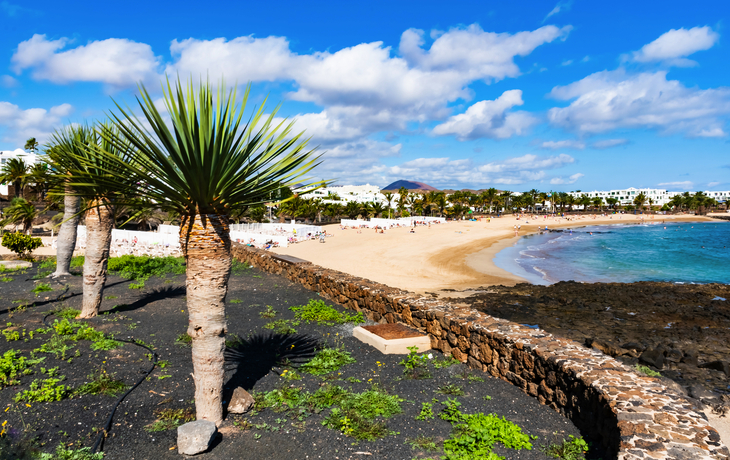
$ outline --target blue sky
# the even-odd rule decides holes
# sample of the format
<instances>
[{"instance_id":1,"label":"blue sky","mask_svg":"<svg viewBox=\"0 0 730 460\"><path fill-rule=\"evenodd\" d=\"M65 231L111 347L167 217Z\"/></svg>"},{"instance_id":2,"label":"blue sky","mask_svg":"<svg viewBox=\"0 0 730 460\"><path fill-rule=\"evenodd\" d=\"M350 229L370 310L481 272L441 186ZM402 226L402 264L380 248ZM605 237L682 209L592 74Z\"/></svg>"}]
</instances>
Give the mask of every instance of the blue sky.
<instances>
[{"instance_id":1,"label":"blue sky","mask_svg":"<svg viewBox=\"0 0 730 460\"><path fill-rule=\"evenodd\" d=\"M199 2L127 1L122 8L114 2L23 2L0 0L0 16L3 26L0 51L0 149L20 148L29 136L45 141L53 130L65 124L103 119L115 100L132 106L139 81L158 97L163 75L224 78L229 85L252 83L252 102L259 103L268 95L272 107L281 101L280 115L294 118L325 154L316 175L343 184L369 183L384 186L397 179L421 181L440 188L496 188L520 191L532 189L564 191L633 187L654 187L672 190L730 190L730 113L729 56L725 37L730 5L727 1L538 1L488 2L480 1L252 2L206 5Z\"/></svg>"}]
</instances>

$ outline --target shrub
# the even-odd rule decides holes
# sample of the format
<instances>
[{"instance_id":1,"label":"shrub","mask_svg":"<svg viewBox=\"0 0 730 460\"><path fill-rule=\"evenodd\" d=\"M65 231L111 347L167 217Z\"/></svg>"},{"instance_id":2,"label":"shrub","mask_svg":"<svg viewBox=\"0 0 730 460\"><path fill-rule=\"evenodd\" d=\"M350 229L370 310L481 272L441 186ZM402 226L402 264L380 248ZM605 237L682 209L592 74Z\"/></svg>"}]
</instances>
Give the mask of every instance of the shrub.
<instances>
[{"instance_id":1,"label":"shrub","mask_svg":"<svg viewBox=\"0 0 730 460\"><path fill-rule=\"evenodd\" d=\"M315 375L323 375L337 370L341 367L347 364L353 363L356 361L348 352L343 349L337 348L324 348L318 352L316 356L308 362L302 365L298 370Z\"/></svg>"},{"instance_id":2,"label":"shrub","mask_svg":"<svg viewBox=\"0 0 730 460\"><path fill-rule=\"evenodd\" d=\"M342 313L330 306L326 305L324 301L317 299L311 299L307 305L291 307L289 309L294 312L297 319L308 323L315 322L321 325L328 325L341 324L349 322L358 324L365 322L362 312L355 314Z\"/></svg>"},{"instance_id":3,"label":"shrub","mask_svg":"<svg viewBox=\"0 0 730 460\"><path fill-rule=\"evenodd\" d=\"M25 390L17 394L14 398L15 402L49 402L62 400L69 392L65 385L58 385L58 383L66 377L62 376L58 378L51 378L43 380L36 380L31 382L29 390Z\"/></svg>"},{"instance_id":4,"label":"shrub","mask_svg":"<svg viewBox=\"0 0 730 460\"><path fill-rule=\"evenodd\" d=\"M43 245L41 238L36 238L18 232L14 233L3 233L2 240L2 246L17 254L22 258L28 257L31 252Z\"/></svg>"}]
</instances>

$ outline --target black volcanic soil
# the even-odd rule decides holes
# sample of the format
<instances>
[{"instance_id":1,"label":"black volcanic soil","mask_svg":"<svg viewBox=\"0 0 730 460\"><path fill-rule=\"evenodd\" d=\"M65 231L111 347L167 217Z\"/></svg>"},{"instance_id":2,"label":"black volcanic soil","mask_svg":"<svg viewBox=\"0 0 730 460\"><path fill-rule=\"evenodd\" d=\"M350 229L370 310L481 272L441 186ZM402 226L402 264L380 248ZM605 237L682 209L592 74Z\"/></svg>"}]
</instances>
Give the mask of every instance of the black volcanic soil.
<instances>
[{"instance_id":1,"label":"black volcanic soil","mask_svg":"<svg viewBox=\"0 0 730 460\"><path fill-rule=\"evenodd\" d=\"M403 381L402 355L385 355L351 337L351 326L333 327L303 324L297 326L297 340L342 344L357 361L331 376L329 381L361 393L377 381L390 392L403 398L403 412L386 421L388 428L397 433L373 442L359 442L321 424L328 411L313 415L301 422L266 408L256 415L228 416L219 430L222 434L211 451L195 457L203 459L333 459L368 458L389 459L438 458L440 454L411 449L405 439L425 434L440 443L451 434L451 425L439 418L440 404L434 404L435 420L416 421L423 402L448 398L434 392L440 385L457 384L467 392L458 398L465 413L495 413L517 423L527 433L536 437L533 450L512 451L498 446L494 451L511 459L546 459L539 446L581 434L570 421L505 382L478 372L484 382L472 382L459 377L474 372L461 365L432 370L433 379ZM144 428L155 420L155 412L163 408L192 409L194 393L190 347L175 342L185 331L188 323L184 274L166 279L151 278L142 290L130 289L130 281L111 275L107 282L102 307L103 314L87 323L120 339L137 338L153 346L166 367L159 367L120 404L103 447L107 460L181 459L176 448L176 429L151 433ZM50 452L59 444L91 448L117 397L83 395L55 402L23 404L13 400L35 380L48 378L39 369L58 367L58 374L66 377L61 383L74 389L88 380L88 376L102 368L130 385L138 380L150 366L146 350L130 343L111 351L93 351L88 341L78 341L68 355L80 354L69 362L44 353L45 361L33 367L33 374L20 377L20 385L0 389L0 417L13 443L25 436L38 438L39 450ZM279 313L274 319L293 319L289 306L303 305L318 295L280 277L249 269L231 276L227 305L228 331L252 342L240 361L228 361L224 397L228 397L236 384L257 392L294 385L313 392L323 384L322 378L304 374L302 380L286 381L275 357L288 338L273 337L262 327L272 320L259 315L270 305ZM0 273L0 330L25 331L40 329L47 312L64 307L80 308L82 277L75 276L52 283L53 290L36 296L30 292L38 280L33 280L37 267L25 271ZM10 341L0 334L0 355L14 348L26 357L48 337L37 335ZM241 430L235 424L244 420L267 428ZM360 382L344 380L356 377Z\"/></svg>"},{"instance_id":2,"label":"black volcanic soil","mask_svg":"<svg viewBox=\"0 0 730 460\"><path fill-rule=\"evenodd\" d=\"M730 351L730 286L717 284L693 285L652 282L620 283L593 283L562 282L549 286L540 286L522 283L512 287L499 286L480 289L468 298L451 299L456 302L469 304L474 308L493 316L532 326L537 326L546 331L594 347L631 365L640 364L647 365L682 386L689 395L704 400L722 399L722 395L729 395Z\"/></svg>"}]
</instances>

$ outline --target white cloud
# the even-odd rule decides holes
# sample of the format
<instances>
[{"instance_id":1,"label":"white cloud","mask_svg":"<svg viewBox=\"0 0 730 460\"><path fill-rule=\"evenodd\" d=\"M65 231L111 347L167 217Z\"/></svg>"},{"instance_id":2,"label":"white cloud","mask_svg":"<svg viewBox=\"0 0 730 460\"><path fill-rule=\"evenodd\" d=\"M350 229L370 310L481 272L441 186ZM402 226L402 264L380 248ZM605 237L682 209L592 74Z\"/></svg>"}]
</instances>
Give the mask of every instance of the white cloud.
<instances>
[{"instance_id":1,"label":"white cloud","mask_svg":"<svg viewBox=\"0 0 730 460\"><path fill-rule=\"evenodd\" d=\"M679 81L666 79L666 71L628 75L621 68L614 71L604 71L592 74L581 80L565 86L553 88L549 96L561 100L576 99L567 107L549 109L548 118L553 125L584 133L600 133L619 128L653 128L668 132L683 132L690 136L719 137L725 135L721 116L730 113L730 88L702 89L684 87Z\"/></svg>"},{"instance_id":2,"label":"white cloud","mask_svg":"<svg viewBox=\"0 0 730 460\"><path fill-rule=\"evenodd\" d=\"M4 75L0 76L0 86L4 87L5 88L11 88L17 86L18 83L16 79L9 75Z\"/></svg>"},{"instance_id":3,"label":"white cloud","mask_svg":"<svg viewBox=\"0 0 730 460\"><path fill-rule=\"evenodd\" d=\"M555 177L550 180L550 184L557 185L573 184L579 179L585 175L581 173L577 173L566 177Z\"/></svg>"},{"instance_id":4,"label":"white cloud","mask_svg":"<svg viewBox=\"0 0 730 460\"><path fill-rule=\"evenodd\" d=\"M671 65L684 66L692 66L698 63L684 58L700 50L706 50L712 47L719 39L719 34L715 32L708 26L696 27L688 30L683 28L679 29L672 29L650 43L643 46L640 50L633 53L633 60L637 62L658 62L663 61Z\"/></svg>"},{"instance_id":5,"label":"white cloud","mask_svg":"<svg viewBox=\"0 0 730 460\"><path fill-rule=\"evenodd\" d=\"M561 63L562 66L570 66L573 62L573 60L566 60Z\"/></svg>"},{"instance_id":6,"label":"white cloud","mask_svg":"<svg viewBox=\"0 0 730 460\"><path fill-rule=\"evenodd\" d=\"M675 182L667 182L656 184L660 187L663 187L667 189L673 188L676 189L692 190L694 187L694 183L690 181L679 181Z\"/></svg>"},{"instance_id":7,"label":"white cloud","mask_svg":"<svg viewBox=\"0 0 730 460\"><path fill-rule=\"evenodd\" d=\"M709 182L707 185L708 188L711 188L721 184L721 182L716 181L714 182Z\"/></svg>"},{"instance_id":8,"label":"white cloud","mask_svg":"<svg viewBox=\"0 0 730 460\"><path fill-rule=\"evenodd\" d=\"M16 105L8 102L0 102L0 126L4 127L4 131L3 140L7 142L24 143L28 138L35 137L41 144L47 140L52 132L63 125L66 119L73 111L73 107L69 104L63 104L52 107L48 110L40 108L22 109Z\"/></svg>"},{"instance_id":9,"label":"white cloud","mask_svg":"<svg viewBox=\"0 0 730 460\"><path fill-rule=\"evenodd\" d=\"M559 141L546 141L542 142L541 147L543 149L555 150L559 149L568 148L577 149L581 150L585 148L585 143L580 141L574 140L563 140Z\"/></svg>"},{"instance_id":10,"label":"white cloud","mask_svg":"<svg viewBox=\"0 0 730 460\"><path fill-rule=\"evenodd\" d=\"M596 149L605 149L627 144L629 143L629 139L606 139L591 143L590 147Z\"/></svg>"},{"instance_id":11,"label":"white cloud","mask_svg":"<svg viewBox=\"0 0 730 460\"><path fill-rule=\"evenodd\" d=\"M157 81L158 58L153 55L150 45L125 39L112 38L88 43L65 51L60 51L70 43L69 39L48 40L45 35L36 34L30 39L20 43L12 58L13 68L19 74L26 69L32 69L32 77L37 80L48 80L54 83L64 84L76 81L93 82L100 82L112 87L122 87L144 82Z\"/></svg>"},{"instance_id":12,"label":"white cloud","mask_svg":"<svg viewBox=\"0 0 730 460\"><path fill-rule=\"evenodd\" d=\"M562 11L569 11L572 5L572 0L567 0L569 1L559 1L556 5L546 16L543 20L543 23L549 18L554 15L559 13Z\"/></svg>"},{"instance_id":13,"label":"white cloud","mask_svg":"<svg viewBox=\"0 0 730 460\"><path fill-rule=\"evenodd\" d=\"M515 112L508 112L512 107L522 105L522 90L510 90L504 92L500 97L493 101L487 100L479 101L468 108L465 113L452 116L447 121L434 127L433 133L437 135L454 135L460 140L483 138L505 139L517 135L525 134L530 127L537 123L537 119L526 112L521 111Z\"/></svg>"}]
</instances>

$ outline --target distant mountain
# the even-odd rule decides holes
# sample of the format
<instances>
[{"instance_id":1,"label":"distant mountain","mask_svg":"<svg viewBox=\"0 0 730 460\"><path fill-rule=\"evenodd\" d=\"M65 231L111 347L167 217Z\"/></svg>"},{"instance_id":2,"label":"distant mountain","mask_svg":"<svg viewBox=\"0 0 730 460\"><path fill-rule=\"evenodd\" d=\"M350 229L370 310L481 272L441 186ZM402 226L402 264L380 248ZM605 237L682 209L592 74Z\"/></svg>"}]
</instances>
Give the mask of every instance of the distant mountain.
<instances>
[{"instance_id":1,"label":"distant mountain","mask_svg":"<svg viewBox=\"0 0 730 460\"><path fill-rule=\"evenodd\" d=\"M409 190L416 190L435 191L439 189L431 186L424 183L419 182L402 180L398 180L390 184L381 190L399 190L402 186Z\"/></svg>"}]
</instances>

